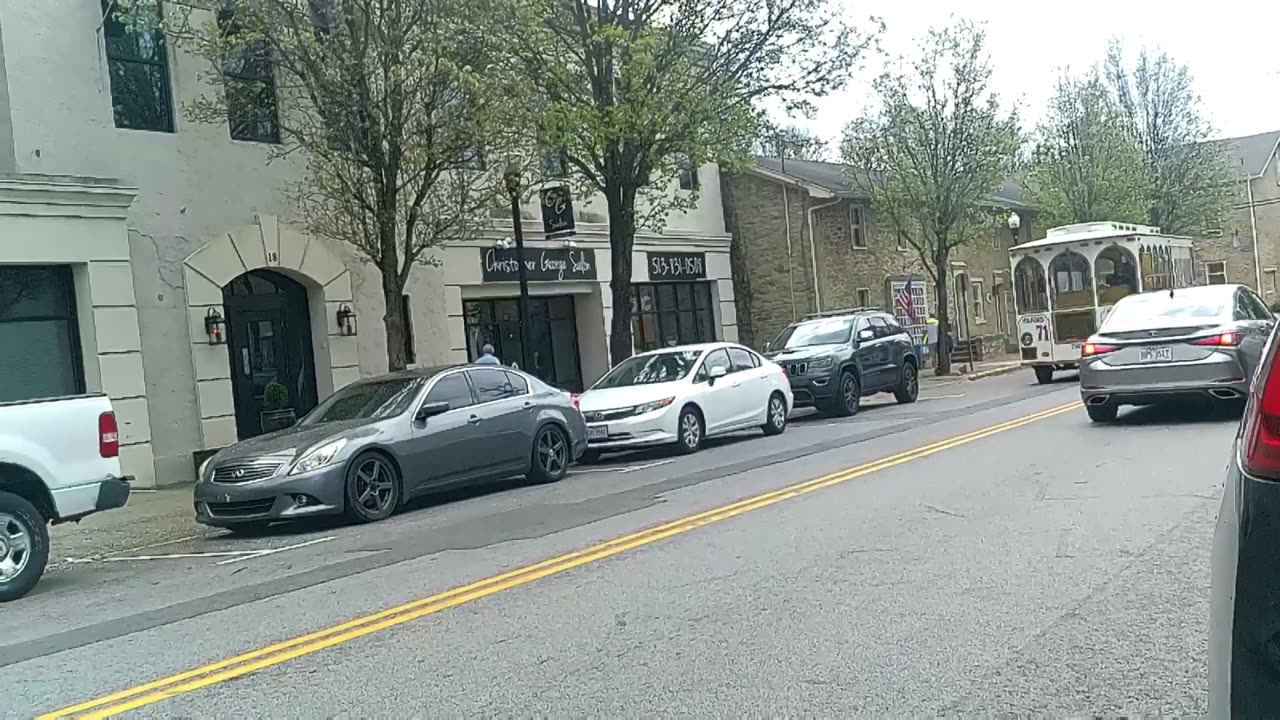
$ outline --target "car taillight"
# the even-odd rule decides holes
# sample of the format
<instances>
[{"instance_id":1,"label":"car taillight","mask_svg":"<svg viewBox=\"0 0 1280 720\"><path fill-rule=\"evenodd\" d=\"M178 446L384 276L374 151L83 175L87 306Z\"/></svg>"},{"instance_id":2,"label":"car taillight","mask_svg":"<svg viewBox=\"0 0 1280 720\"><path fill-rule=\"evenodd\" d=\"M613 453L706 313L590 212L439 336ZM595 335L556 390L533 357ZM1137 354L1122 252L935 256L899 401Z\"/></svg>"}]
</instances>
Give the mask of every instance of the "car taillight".
<instances>
[{"instance_id":1,"label":"car taillight","mask_svg":"<svg viewBox=\"0 0 1280 720\"><path fill-rule=\"evenodd\" d=\"M117 422L113 412L103 412L98 419L99 443L100 456L104 458L114 458L119 456L119 440Z\"/></svg>"},{"instance_id":2,"label":"car taillight","mask_svg":"<svg viewBox=\"0 0 1280 720\"><path fill-rule=\"evenodd\" d=\"M1083 356L1088 357L1109 353L1118 350L1118 346L1092 343L1085 343L1082 348L1082 352Z\"/></svg>"},{"instance_id":3,"label":"car taillight","mask_svg":"<svg viewBox=\"0 0 1280 720\"><path fill-rule=\"evenodd\" d=\"M1241 337L1238 333L1232 332L1227 332L1221 334L1195 340L1190 344L1202 346L1238 346L1241 341Z\"/></svg>"},{"instance_id":4,"label":"car taillight","mask_svg":"<svg viewBox=\"0 0 1280 720\"><path fill-rule=\"evenodd\" d=\"M1245 471L1252 475L1269 479L1280 479L1280 367L1276 366L1274 354L1275 337L1273 334L1263 355L1264 361L1255 374L1243 423L1241 438L1241 462Z\"/></svg>"}]
</instances>

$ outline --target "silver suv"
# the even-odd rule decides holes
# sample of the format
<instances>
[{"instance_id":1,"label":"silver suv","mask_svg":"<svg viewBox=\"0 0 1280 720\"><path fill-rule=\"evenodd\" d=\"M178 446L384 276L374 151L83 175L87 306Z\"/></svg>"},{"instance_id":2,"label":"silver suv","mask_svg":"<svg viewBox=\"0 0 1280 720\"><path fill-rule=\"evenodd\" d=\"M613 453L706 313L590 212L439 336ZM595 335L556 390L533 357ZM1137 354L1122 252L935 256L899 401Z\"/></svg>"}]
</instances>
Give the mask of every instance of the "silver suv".
<instances>
[{"instance_id":1,"label":"silver suv","mask_svg":"<svg viewBox=\"0 0 1280 720\"><path fill-rule=\"evenodd\" d=\"M892 315L875 309L860 309L812 315L784 329L765 349L769 358L784 368L788 374L797 407L811 406L828 415L849 416L858 413L861 398L881 392L892 392L900 403L913 403L918 396L919 364L912 338Z\"/></svg>"}]
</instances>

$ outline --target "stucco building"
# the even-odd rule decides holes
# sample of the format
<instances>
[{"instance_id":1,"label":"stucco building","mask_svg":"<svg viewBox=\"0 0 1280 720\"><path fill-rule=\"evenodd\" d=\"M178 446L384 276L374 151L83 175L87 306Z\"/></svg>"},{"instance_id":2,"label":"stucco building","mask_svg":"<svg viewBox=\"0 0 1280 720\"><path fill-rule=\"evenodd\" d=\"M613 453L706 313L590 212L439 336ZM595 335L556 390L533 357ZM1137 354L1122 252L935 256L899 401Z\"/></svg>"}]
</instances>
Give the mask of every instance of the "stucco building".
<instances>
[{"instance_id":1,"label":"stucco building","mask_svg":"<svg viewBox=\"0 0 1280 720\"><path fill-rule=\"evenodd\" d=\"M0 401L98 390L111 396L121 427L122 463L142 486L190 481L201 454L259 432L264 386L273 379L288 387L291 407L300 415L335 388L387 368L378 272L346 248L306 234L283 190L303 175L301 158L266 161L279 132L272 119L290 109L278 99L221 125L186 121L181 107L206 92L206 62L107 19L98 0L0 3L0 345ZM670 218L662 234L640 233L634 253L636 345L645 348L682 340L737 339L735 306L718 171L711 165L672 180L670 193L701 191L697 208ZM523 208L532 286L532 370L554 384L578 390L607 371L611 312L606 215L598 198L579 199L574 244L544 240L534 197ZM500 247L513 233L509 221L496 221L491 233L472 243L435 249L437 264L414 269L403 300L410 313L410 357L419 365L465 361L490 341L508 361L520 356L513 252Z\"/></svg>"},{"instance_id":2,"label":"stucco building","mask_svg":"<svg viewBox=\"0 0 1280 720\"><path fill-rule=\"evenodd\" d=\"M862 306L877 306L896 313L905 324L919 325L936 306L935 290L915 251L901 242L891 226L879 220L862 192L847 182L842 164L757 157L754 166L741 173L722 177L726 223L733 237L733 264L739 334L745 343L760 348L791 322L810 313ZM958 250L951 258L949 298L958 346L972 338L986 355L1003 352L1010 344L1014 320L1008 248L1016 241L1006 222L1011 212L1019 215L1018 243L1035 238L1034 211L1022 201L1015 185L1009 184L989 200L993 218L989 235ZM900 298L905 290L913 297L908 309L914 317L906 317ZM968 279L962 303L960 291L962 275ZM964 314L954 311L963 304Z\"/></svg>"}]
</instances>

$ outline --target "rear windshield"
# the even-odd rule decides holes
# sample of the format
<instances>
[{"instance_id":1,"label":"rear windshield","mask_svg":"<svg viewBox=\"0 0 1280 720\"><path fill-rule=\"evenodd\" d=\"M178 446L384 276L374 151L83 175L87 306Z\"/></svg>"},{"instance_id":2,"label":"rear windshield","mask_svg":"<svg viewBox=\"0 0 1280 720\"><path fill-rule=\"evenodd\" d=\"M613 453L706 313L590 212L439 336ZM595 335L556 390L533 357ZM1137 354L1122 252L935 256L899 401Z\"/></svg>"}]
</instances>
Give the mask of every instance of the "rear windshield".
<instances>
[{"instance_id":1,"label":"rear windshield","mask_svg":"<svg viewBox=\"0 0 1280 720\"><path fill-rule=\"evenodd\" d=\"M1201 324L1220 320L1227 312L1227 298L1199 292L1173 293L1172 298L1166 290L1125 297L1117 303L1104 322L1101 332L1175 326L1187 324Z\"/></svg>"}]
</instances>

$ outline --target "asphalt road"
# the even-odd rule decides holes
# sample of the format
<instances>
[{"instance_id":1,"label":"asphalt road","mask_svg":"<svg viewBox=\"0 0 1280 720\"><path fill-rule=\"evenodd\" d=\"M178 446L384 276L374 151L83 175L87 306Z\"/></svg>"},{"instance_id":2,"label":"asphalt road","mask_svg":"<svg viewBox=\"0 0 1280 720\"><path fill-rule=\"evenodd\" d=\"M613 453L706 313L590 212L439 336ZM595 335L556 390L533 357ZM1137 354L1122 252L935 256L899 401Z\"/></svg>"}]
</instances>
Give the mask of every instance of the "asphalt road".
<instances>
[{"instance_id":1,"label":"asphalt road","mask_svg":"<svg viewBox=\"0 0 1280 720\"><path fill-rule=\"evenodd\" d=\"M376 526L292 528L259 538L207 537L59 567L30 598L0 608L0 716L27 717L114 695L81 711L175 717L795 715L972 714L1194 714L1206 712L1207 552L1235 416L1192 409L1130 411L1113 427L1090 426L1071 381L1044 388L1020 374L932 388L916 406L877 405L846 421L798 418L783 436L729 438L688 459L649 454L580 470L555 487L508 485L431 500Z\"/></svg>"}]
</instances>

